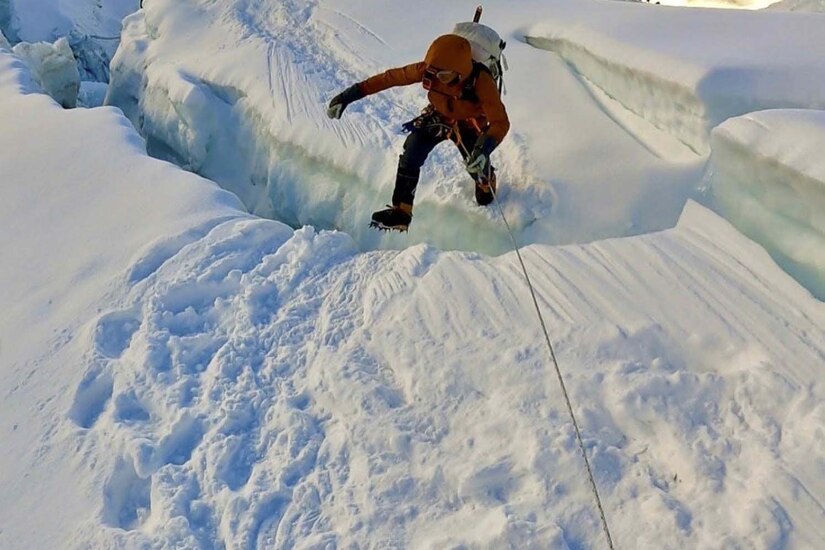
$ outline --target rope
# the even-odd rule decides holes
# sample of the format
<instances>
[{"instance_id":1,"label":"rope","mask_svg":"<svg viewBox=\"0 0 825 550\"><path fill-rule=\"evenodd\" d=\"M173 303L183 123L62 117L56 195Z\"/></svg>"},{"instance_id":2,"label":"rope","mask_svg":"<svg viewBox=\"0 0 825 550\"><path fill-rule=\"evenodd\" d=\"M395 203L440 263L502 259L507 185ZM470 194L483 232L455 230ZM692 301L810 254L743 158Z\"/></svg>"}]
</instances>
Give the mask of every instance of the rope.
<instances>
[{"instance_id":1,"label":"rope","mask_svg":"<svg viewBox=\"0 0 825 550\"><path fill-rule=\"evenodd\" d=\"M530 292L536 311L555 369L575 431L578 443L585 465L594 497L597 505L609 549L614 550L612 539L590 463L586 453L580 430L573 409L571 402L544 319L539 306L536 294L511 227L506 218L497 197L496 192L491 185L492 193L499 212L506 227L512 242Z\"/></svg>"},{"instance_id":2,"label":"rope","mask_svg":"<svg viewBox=\"0 0 825 550\"><path fill-rule=\"evenodd\" d=\"M579 447L581 452L598 509L609 549L614 550L612 539L593 473L586 452L581 434L560 368L538 300L527 269L522 257L519 246L509 223L498 200L496 190L491 183L490 187L493 198L509 235L529 289L551 358L553 362L558 379L575 431ZM470 155L460 138L459 131L459 137L456 143L464 153L467 159ZM478 6L474 19L475 24L479 22L482 12L482 7ZM486 176L489 182L491 175L491 167L488 160ZM500 83L499 93L503 84L503 79Z\"/></svg>"},{"instance_id":3,"label":"rope","mask_svg":"<svg viewBox=\"0 0 825 550\"><path fill-rule=\"evenodd\" d=\"M558 379L575 432L579 448L584 461L590 484L599 512L604 533L610 550L614 550L611 534L590 463L587 456L580 430L555 352L545 321L538 302L536 293L512 229L504 213L493 186L491 185L491 191L496 205L510 237L512 243L530 292L532 299ZM488 161L488 171L487 176L489 181L490 175L489 171L490 166ZM462 146L465 153L468 151Z\"/></svg>"}]
</instances>

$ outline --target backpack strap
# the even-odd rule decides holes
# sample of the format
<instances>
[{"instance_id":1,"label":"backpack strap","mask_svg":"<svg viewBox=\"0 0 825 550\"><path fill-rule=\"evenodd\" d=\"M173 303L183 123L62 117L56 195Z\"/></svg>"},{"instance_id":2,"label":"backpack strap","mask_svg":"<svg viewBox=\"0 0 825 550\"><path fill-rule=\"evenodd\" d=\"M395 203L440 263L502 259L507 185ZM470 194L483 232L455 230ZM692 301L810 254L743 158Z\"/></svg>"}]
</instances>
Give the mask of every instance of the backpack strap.
<instances>
[{"instance_id":1,"label":"backpack strap","mask_svg":"<svg viewBox=\"0 0 825 550\"><path fill-rule=\"evenodd\" d=\"M499 95L506 95L506 87L504 83L503 75L505 70L507 70L507 65L506 58L502 55L501 61L497 61L498 77L498 87ZM504 66L502 68L502 60L503 62Z\"/></svg>"},{"instance_id":2,"label":"backpack strap","mask_svg":"<svg viewBox=\"0 0 825 550\"><path fill-rule=\"evenodd\" d=\"M493 75L489 68L483 64L475 61L473 61L473 69L469 78L465 81L460 99L477 102L479 99L476 90L476 86L479 77L482 71L487 72L492 77Z\"/></svg>"}]
</instances>

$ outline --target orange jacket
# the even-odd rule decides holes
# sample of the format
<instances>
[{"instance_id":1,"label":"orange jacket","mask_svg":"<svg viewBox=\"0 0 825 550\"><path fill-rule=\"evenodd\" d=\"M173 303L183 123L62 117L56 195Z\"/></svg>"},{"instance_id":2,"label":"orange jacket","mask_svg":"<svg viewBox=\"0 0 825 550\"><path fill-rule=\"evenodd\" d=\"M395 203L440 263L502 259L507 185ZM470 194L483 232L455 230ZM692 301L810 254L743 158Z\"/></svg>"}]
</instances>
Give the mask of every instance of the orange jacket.
<instances>
[{"instance_id":1,"label":"orange jacket","mask_svg":"<svg viewBox=\"0 0 825 550\"><path fill-rule=\"evenodd\" d=\"M461 75L463 81L453 84L445 84L434 78L428 93L428 100L438 112L449 119L456 121L475 119L486 134L500 143L509 131L510 123L495 82L491 75L485 71L480 71L474 88L478 100L461 99L465 81L471 71L472 63L469 59L469 43L463 38L453 35L445 35L435 41L428 52L424 61L389 70L364 80L357 85L365 96L377 93L392 87L409 85L423 81L427 68L434 68L440 70L454 70Z\"/></svg>"}]
</instances>

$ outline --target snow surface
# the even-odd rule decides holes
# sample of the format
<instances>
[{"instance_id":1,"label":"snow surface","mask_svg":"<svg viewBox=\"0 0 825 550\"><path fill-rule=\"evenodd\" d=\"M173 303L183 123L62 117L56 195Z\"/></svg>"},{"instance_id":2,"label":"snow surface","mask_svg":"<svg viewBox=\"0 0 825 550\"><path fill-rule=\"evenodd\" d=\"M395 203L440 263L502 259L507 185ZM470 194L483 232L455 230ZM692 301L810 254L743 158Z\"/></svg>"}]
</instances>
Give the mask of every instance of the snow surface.
<instances>
[{"instance_id":1,"label":"snow surface","mask_svg":"<svg viewBox=\"0 0 825 550\"><path fill-rule=\"evenodd\" d=\"M0 253L0 441L0 548L602 548L604 542L572 430L514 253L493 257L417 244L428 231L391 244L404 250L373 250L361 235L288 225L246 214L240 201L211 182L146 155L146 144L121 112L111 107L66 111L37 90L22 60L0 51L0 116L15 132L0 132ZM514 64L508 105L517 130L497 159L508 173L525 176L505 194L507 211L522 223L523 250L579 417L617 548L817 548L825 538L825 307L728 221L689 199L704 163L651 126L571 72L560 58L515 41L515 30L559 7L542 2L495 4L487 12L508 30ZM113 94L148 135L149 147L218 175L222 160L229 184L234 170L276 180L282 212L332 212L354 198L323 196L328 187L354 178L366 211L387 185L370 187L351 175L388 172L399 136L381 129L421 99L417 90L400 91L355 106L341 125L322 118L327 95L375 69L418 57L432 33L437 4L447 31L469 5L422 2L420 13L399 2L378 11L374 2L283 3L150 0L144 12L127 19ZM748 146L738 164L714 158L723 167L773 158L784 169L817 168L815 149L797 158L777 138L820 135L807 114L757 115L779 131L764 135L739 121L713 135ZM431 165L417 224L432 210L455 204L459 217L441 241L485 247L472 231L500 231L491 213L475 208L450 173L458 165L446 149ZM672 222L676 227L646 235L558 247L541 242L634 233ZM247 206L254 193L241 177L237 187ZM410 21L404 37L389 32L399 20Z\"/></svg>"},{"instance_id":2,"label":"snow surface","mask_svg":"<svg viewBox=\"0 0 825 550\"><path fill-rule=\"evenodd\" d=\"M681 10L636 4L558 3L551 18L527 28L525 35L528 43L560 54L580 77L595 98L618 124L645 143L655 143L660 156L666 156L667 141L634 122L634 114L700 153L713 155L705 179L715 192L701 199L724 215L747 234L768 248L781 265L820 297L824 296L825 262L822 227L825 222L821 192L825 179L819 171L802 185L796 173L822 161L820 152L825 135L820 121L825 103L825 64L820 53L825 51L825 20L818 16L765 11L756 13L701 10ZM791 125L800 133L766 126L756 139L731 136L731 129L745 123L725 120L744 114L743 120L759 120L746 114L777 107L797 107ZM772 142L768 149L797 149L799 154L776 159L764 146Z\"/></svg>"}]
</instances>

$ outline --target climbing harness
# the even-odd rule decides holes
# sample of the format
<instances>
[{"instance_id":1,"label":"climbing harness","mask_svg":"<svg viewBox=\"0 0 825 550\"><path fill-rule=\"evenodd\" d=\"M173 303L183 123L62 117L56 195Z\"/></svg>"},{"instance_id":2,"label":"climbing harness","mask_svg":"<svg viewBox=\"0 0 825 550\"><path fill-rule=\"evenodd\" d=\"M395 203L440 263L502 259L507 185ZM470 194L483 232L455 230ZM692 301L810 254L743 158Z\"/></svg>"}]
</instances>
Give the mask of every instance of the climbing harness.
<instances>
[{"instance_id":1,"label":"climbing harness","mask_svg":"<svg viewBox=\"0 0 825 550\"><path fill-rule=\"evenodd\" d=\"M450 121L437 112L431 104L424 108L419 116L403 124L402 127L406 132L412 132L419 129L425 129L434 137L440 139L450 139L455 128L455 123Z\"/></svg>"}]
</instances>

